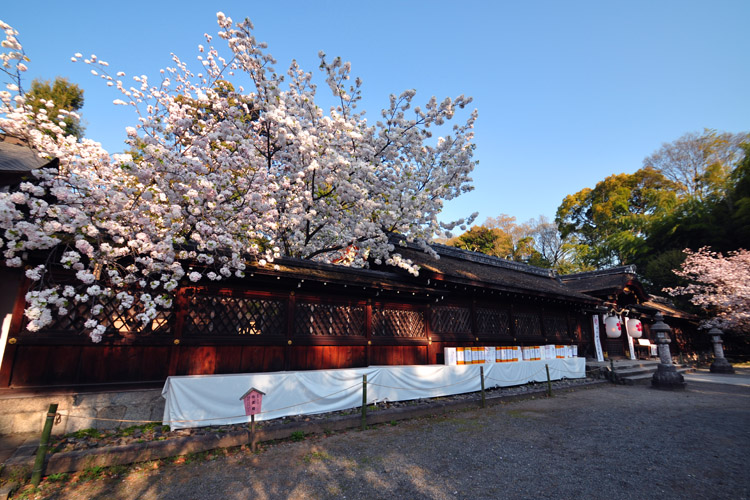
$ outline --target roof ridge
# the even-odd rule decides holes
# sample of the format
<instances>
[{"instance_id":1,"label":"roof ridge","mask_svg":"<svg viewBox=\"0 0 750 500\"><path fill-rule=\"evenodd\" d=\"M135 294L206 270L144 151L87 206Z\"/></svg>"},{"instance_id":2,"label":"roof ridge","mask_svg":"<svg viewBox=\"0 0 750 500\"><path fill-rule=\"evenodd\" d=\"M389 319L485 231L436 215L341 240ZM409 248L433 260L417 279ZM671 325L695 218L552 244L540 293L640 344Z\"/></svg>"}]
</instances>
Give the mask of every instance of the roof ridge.
<instances>
[{"instance_id":1,"label":"roof ridge","mask_svg":"<svg viewBox=\"0 0 750 500\"><path fill-rule=\"evenodd\" d=\"M553 269L545 269L518 262L512 261L498 257L462 249L437 243L432 243L428 245L440 256L456 258L480 264L496 267L508 269L549 278L555 278L556 275ZM424 249L418 244L414 242L410 242L404 237L400 235L393 235L394 239L398 240L397 246L405 246L410 249L423 251Z\"/></svg>"},{"instance_id":2,"label":"roof ridge","mask_svg":"<svg viewBox=\"0 0 750 500\"><path fill-rule=\"evenodd\" d=\"M621 274L636 274L636 266L631 264L632 265L621 266L610 268L568 274L560 276L560 279L564 281L569 280L610 275Z\"/></svg>"}]
</instances>

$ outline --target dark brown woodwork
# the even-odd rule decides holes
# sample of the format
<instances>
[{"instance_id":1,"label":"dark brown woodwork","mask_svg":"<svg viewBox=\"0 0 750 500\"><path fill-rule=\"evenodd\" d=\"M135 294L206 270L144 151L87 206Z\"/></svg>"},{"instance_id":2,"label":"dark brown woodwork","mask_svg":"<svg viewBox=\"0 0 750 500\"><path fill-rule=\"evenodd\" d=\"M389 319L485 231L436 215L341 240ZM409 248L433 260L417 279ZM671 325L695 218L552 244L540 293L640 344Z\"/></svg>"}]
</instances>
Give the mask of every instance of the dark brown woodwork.
<instances>
[{"instance_id":1,"label":"dark brown woodwork","mask_svg":"<svg viewBox=\"0 0 750 500\"><path fill-rule=\"evenodd\" d=\"M544 328L556 334L548 340L567 344L574 328L568 327L565 304L547 307L544 316L521 299L508 296L476 295L471 288L433 293L430 299L410 293L373 295L377 289L316 284L306 281L302 290L289 290L296 282L272 279L255 290L225 286L186 287L178 291L174 307L166 323L139 329L128 323L130 316L119 318L119 330L112 320L102 343L94 344L84 332L58 330L18 335L16 344L8 345L0 377L0 387L76 386L119 383L142 384L164 381L168 376L243 373L343 368L376 365L442 364L444 347L522 345L541 343ZM23 324L24 290L19 296L14 312L11 334L20 330ZM85 320L86 309L76 311L75 325Z\"/></svg>"}]
</instances>

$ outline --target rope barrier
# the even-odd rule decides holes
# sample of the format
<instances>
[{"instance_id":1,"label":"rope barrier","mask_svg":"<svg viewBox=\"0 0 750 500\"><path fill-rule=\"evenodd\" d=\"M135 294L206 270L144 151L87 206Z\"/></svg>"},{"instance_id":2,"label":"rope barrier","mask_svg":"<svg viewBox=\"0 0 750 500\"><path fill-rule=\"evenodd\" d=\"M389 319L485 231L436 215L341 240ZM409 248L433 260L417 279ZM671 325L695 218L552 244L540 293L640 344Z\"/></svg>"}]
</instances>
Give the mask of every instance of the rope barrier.
<instances>
[{"instance_id":1,"label":"rope barrier","mask_svg":"<svg viewBox=\"0 0 750 500\"><path fill-rule=\"evenodd\" d=\"M303 406L312 403L329 398L332 396L363 386L362 381L348 387L314 399L274 409L261 411L257 414L269 414L292 408ZM61 417L84 419L95 421L127 423L154 423L154 420L136 419L120 419L79 415L75 415L64 412L56 412L57 420ZM469 383L475 379L473 378L450 384L426 388L412 387L399 387L369 382L368 385L397 390L424 391L432 391L440 389ZM246 414L223 417L213 417L201 419L182 419L163 421L162 424L167 425L178 423L195 423L226 420L244 419L248 416ZM485 375L485 380L491 380L504 383L513 383L515 382L526 383L545 370L541 369L525 378L515 380L499 379ZM571 374L580 375L580 373L558 368L557 371ZM599 370L598 367L590 370L586 370L586 373Z\"/></svg>"},{"instance_id":2,"label":"rope barrier","mask_svg":"<svg viewBox=\"0 0 750 500\"><path fill-rule=\"evenodd\" d=\"M514 380L501 379L497 379L493 377L488 376L484 377L487 379L494 380L500 382L522 382L526 381L544 371L545 370L541 369L536 372L532 374L525 378Z\"/></svg>"},{"instance_id":3,"label":"rope barrier","mask_svg":"<svg viewBox=\"0 0 750 500\"><path fill-rule=\"evenodd\" d=\"M374 383L372 382L368 382L368 385L381 387L399 390L430 390L437 389L459 385L466 383L474 379L472 376L472 379L469 379L458 382L457 383L440 386L436 386L428 388L408 388L389 386L381 384Z\"/></svg>"},{"instance_id":4,"label":"rope barrier","mask_svg":"<svg viewBox=\"0 0 750 500\"><path fill-rule=\"evenodd\" d=\"M76 415L66 414L62 412L58 412L59 415L71 418L89 419L90 420L115 422L132 423L151 423L156 422L153 420L123 419L116 419L100 417L92 417L81 415ZM259 412L258 414L278 412L278 411L308 404L317 401L328 398L332 396L349 390L356 387L361 387L361 382L346 388L321 397L292 405ZM184 423L201 422L219 420L228 420L241 418L245 418L248 416L244 414L240 415L223 417L214 417L203 419L193 419L173 420L165 421L168 425L174 423Z\"/></svg>"}]
</instances>

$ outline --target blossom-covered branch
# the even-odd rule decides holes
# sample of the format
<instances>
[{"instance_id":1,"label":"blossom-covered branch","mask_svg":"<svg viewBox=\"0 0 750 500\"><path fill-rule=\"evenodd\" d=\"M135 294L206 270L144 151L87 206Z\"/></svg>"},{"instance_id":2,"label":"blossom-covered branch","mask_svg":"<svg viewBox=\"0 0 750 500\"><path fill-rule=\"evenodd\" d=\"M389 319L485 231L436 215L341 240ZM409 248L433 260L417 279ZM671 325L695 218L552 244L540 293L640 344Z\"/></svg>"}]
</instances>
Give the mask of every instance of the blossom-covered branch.
<instances>
[{"instance_id":1,"label":"blossom-covered branch","mask_svg":"<svg viewBox=\"0 0 750 500\"><path fill-rule=\"evenodd\" d=\"M673 272L691 282L686 286L664 289L672 295L688 295L692 303L704 309L711 317L702 323L707 327L716 327L729 331L750 333L750 251L742 249L723 255L704 247L697 251L685 250L687 256L680 269Z\"/></svg>"},{"instance_id":2,"label":"blossom-covered branch","mask_svg":"<svg viewBox=\"0 0 750 500\"><path fill-rule=\"evenodd\" d=\"M132 310L145 327L172 304L174 291L182 281L218 280L241 276L250 258L263 265L282 255L363 266L369 260L400 266L416 274L416 266L396 254L388 236L395 232L426 247L433 237L465 221L443 224L437 218L445 202L471 189L474 111L442 137L432 137L472 100L464 97L430 100L423 108L413 106L415 90L392 96L381 120L371 125L356 107L361 99L361 80L350 83L350 65L337 58L330 63L322 52L320 68L336 103L326 113L315 103L317 89L312 76L293 62L284 76L274 72L275 60L254 37L251 21L237 23L218 13L219 35L230 51L224 57L206 34L207 47L199 46L200 71L195 73L175 55L173 66L162 70L157 84L144 75L135 75L130 86L122 72L110 73L109 65L94 55L75 54L71 60L91 65L91 73L119 93L113 104L133 107L139 121L127 130L129 154L111 155L94 141L64 135L62 116L48 116L44 109L36 114L26 103L19 83L25 56L14 29L4 23L3 69L13 80L0 95L0 131L21 140L45 158L59 160L59 167L36 171L36 182L24 182L16 192L0 193L0 238L6 266L27 266L27 276L35 282L27 297L28 329L39 330L50 324L54 314L64 315L73 307L88 306L92 314L86 325L95 341L107 331L101 323L102 303L116 303L121 310ZM74 270L78 287L56 284L50 272L56 266ZM232 82L240 76L253 84L248 90ZM38 265L38 251L54 257Z\"/></svg>"}]
</instances>

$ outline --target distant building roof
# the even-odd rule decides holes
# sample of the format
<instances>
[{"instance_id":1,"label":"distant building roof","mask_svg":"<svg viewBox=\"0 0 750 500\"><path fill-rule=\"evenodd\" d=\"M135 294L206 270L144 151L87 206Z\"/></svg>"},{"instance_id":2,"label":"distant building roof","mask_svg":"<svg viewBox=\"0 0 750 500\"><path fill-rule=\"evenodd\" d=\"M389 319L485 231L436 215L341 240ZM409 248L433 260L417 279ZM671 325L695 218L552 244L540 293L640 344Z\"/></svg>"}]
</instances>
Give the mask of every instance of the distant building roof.
<instances>
[{"instance_id":1,"label":"distant building roof","mask_svg":"<svg viewBox=\"0 0 750 500\"><path fill-rule=\"evenodd\" d=\"M635 266L631 265L593 271L564 275L558 277L567 287L578 292L592 294L598 296L605 296L611 293L622 291L626 287L634 285L641 299L645 300L647 296L637 279Z\"/></svg>"},{"instance_id":2,"label":"distant building roof","mask_svg":"<svg viewBox=\"0 0 750 500\"><path fill-rule=\"evenodd\" d=\"M437 244L431 246L441 258L435 259L425 253L415 245L408 245L404 247L396 247L395 252L417 263L421 268L420 273L428 273L440 279L453 283L486 288L515 293L543 296L590 303L598 302L595 298L571 289L557 279L553 271L478 253Z\"/></svg>"},{"instance_id":3,"label":"distant building roof","mask_svg":"<svg viewBox=\"0 0 750 500\"><path fill-rule=\"evenodd\" d=\"M17 172L19 173L28 172L42 167L50 163L50 161L39 157L38 153L30 147L14 143L7 140L0 140L0 172L7 173Z\"/></svg>"},{"instance_id":4,"label":"distant building roof","mask_svg":"<svg viewBox=\"0 0 750 500\"><path fill-rule=\"evenodd\" d=\"M7 191L15 189L20 183L33 177L32 171L44 167L55 167L58 163L58 159L47 160L39 156L37 152L22 141L16 138L8 136L0 135L0 191Z\"/></svg>"}]
</instances>

